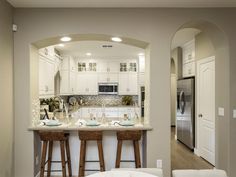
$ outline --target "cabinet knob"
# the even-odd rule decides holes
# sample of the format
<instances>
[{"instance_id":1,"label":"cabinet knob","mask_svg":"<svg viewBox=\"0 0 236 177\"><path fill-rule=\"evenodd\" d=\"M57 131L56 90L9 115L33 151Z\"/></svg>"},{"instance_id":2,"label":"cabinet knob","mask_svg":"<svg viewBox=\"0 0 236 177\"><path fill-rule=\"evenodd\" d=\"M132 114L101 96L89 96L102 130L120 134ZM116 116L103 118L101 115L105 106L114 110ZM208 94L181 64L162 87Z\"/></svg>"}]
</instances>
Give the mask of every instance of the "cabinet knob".
<instances>
[{"instance_id":1,"label":"cabinet knob","mask_svg":"<svg viewBox=\"0 0 236 177\"><path fill-rule=\"evenodd\" d=\"M199 114L198 117L201 118L204 116L201 114Z\"/></svg>"}]
</instances>

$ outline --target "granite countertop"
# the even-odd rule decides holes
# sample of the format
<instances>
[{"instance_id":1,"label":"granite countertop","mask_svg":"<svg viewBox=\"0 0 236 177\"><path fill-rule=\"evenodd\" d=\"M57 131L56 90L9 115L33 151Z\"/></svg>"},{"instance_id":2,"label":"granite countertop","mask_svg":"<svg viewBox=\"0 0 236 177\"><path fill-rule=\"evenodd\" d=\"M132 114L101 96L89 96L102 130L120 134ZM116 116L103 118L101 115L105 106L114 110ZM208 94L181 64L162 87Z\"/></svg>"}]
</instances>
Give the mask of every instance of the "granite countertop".
<instances>
[{"instance_id":1,"label":"granite countertop","mask_svg":"<svg viewBox=\"0 0 236 177\"><path fill-rule=\"evenodd\" d=\"M80 125L77 124L77 120L71 121L70 120L68 121L62 122L62 125L58 126L48 126L40 124L39 125L33 126L33 125L28 128L28 130L33 131L45 130L50 131L76 131L80 130L93 131L98 131L96 130L105 131L110 131L129 130L152 130L152 127L148 124L136 124L133 126L125 126L117 125L112 125L108 123L105 123L98 126L94 126Z\"/></svg>"}]
</instances>

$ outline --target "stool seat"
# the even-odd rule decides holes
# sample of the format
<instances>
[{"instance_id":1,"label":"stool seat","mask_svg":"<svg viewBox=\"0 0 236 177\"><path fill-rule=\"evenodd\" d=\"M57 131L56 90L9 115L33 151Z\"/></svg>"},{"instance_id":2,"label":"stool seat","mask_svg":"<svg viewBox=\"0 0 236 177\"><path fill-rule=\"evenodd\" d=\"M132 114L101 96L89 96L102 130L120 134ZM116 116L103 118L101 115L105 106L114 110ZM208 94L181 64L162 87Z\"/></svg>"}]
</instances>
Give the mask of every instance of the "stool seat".
<instances>
[{"instance_id":1,"label":"stool seat","mask_svg":"<svg viewBox=\"0 0 236 177\"><path fill-rule=\"evenodd\" d=\"M135 162L135 167L137 168L141 168L140 154L139 149L139 141L141 138L142 132L140 131L135 131L131 130L133 131L118 131L117 134L117 138L118 142L117 146L116 163L116 168L120 168L120 162ZM135 160L121 160L122 144L124 139L125 140L133 141L134 154Z\"/></svg>"},{"instance_id":2,"label":"stool seat","mask_svg":"<svg viewBox=\"0 0 236 177\"><path fill-rule=\"evenodd\" d=\"M45 167L47 163L47 177L50 177L51 175L52 170L51 169L51 164L61 162L62 166L62 170L54 170L57 171L62 171L62 173L63 177L66 177L66 163L68 167L68 172L70 177L72 176L71 163L70 153L69 140L69 134L64 132L59 132L43 131L39 131L38 133L40 138L43 143L42 151L41 164L40 177L44 177ZM61 161L52 161L53 145L53 144L55 141L59 141L60 143L61 157ZM65 160L65 152L66 154L67 160ZM48 158L46 162L46 155ZM47 155L47 149L48 151L48 156ZM48 146L48 142L49 144L49 149ZM65 151L66 148L66 153Z\"/></svg>"},{"instance_id":3,"label":"stool seat","mask_svg":"<svg viewBox=\"0 0 236 177\"><path fill-rule=\"evenodd\" d=\"M79 171L79 177L84 177L85 173L85 171L105 171L105 167L103 151L102 140L102 131L79 131L79 138L81 141L80 150L80 154ZM100 161L86 161L86 147L87 141L97 141L98 150L99 160ZM88 162L99 162L100 164L100 170L90 169L85 169L85 163Z\"/></svg>"}]
</instances>

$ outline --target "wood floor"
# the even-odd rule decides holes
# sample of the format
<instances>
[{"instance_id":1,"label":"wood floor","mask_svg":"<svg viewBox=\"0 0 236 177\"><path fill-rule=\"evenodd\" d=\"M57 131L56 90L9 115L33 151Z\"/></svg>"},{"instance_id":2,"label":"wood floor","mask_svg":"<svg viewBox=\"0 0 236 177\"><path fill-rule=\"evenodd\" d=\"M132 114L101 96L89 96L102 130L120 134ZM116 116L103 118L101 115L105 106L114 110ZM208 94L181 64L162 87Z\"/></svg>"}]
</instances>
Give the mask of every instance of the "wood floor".
<instances>
[{"instance_id":1,"label":"wood floor","mask_svg":"<svg viewBox=\"0 0 236 177\"><path fill-rule=\"evenodd\" d=\"M200 157L196 156L193 152L184 145L181 143L175 140L175 129L173 126L171 129L171 168L172 170L179 169L212 169L213 167L213 166Z\"/></svg>"}]
</instances>

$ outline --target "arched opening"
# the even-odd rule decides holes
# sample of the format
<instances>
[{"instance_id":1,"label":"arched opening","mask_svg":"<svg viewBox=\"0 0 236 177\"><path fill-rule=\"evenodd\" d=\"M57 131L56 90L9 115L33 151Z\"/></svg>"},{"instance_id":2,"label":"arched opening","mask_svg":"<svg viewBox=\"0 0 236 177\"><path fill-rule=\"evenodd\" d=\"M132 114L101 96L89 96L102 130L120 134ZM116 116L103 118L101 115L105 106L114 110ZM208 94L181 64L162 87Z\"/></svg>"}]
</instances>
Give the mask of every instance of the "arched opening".
<instances>
[{"instance_id":1,"label":"arched opening","mask_svg":"<svg viewBox=\"0 0 236 177\"><path fill-rule=\"evenodd\" d=\"M111 35L95 34L79 34L77 35L66 35L73 40L64 43L60 40L62 36L54 37L38 41L32 44L30 48L30 81L32 113L32 120L29 121L34 125L37 125L40 116L39 107L47 101L55 101L54 97L59 97L63 99L63 102L73 102L74 98L81 107L94 105L96 108L87 108L81 112L74 114L78 119L82 117L83 111L87 117L92 115L99 119L103 116L101 112L108 109L109 104L112 106L111 111L105 115L111 114L111 118L126 114L131 117L135 117L137 112L140 122L146 122L150 119L146 116L144 121L142 113L148 114L145 108L148 103L144 101L144 89L146 82L145 61L149 60L147 47L148 43L138 40L126 37L122 37L122 43L111 42ZM45 55L51 56L50 52L56 53L59 65L56 63L56 74L52 73L54 79L53 90L48 84L45 91L44 86L45 84L41 84L40 77L45 78L52 84L53 80L50 76L50 71L48 74L47 63L48 59L44 60L39 58ZM125 88L120 91L114 89L112 94L108 89L105 93L99 94L100 84L104 87L102 84L114 84L113 88L117 87L117 84L120 89L124 82L129 85L126 81L131 83L129 89ZM35 132L34 139L34 151L37 160L41 151L40 140ZM114 133L106 132L104 135L105 144L116 144L116 139L113 140L109 137L115 137ZM116 114L114 105L120 107L119 103L123 105L123 100L131 108L127 108L128 114L119 108L119 115ZM106 158L106 170L110 170L114 165L115 157L110 156ZM78 159L72 159L74 166L72 170L75 176L78 171ZM81 82L80 86L89 83L93 83L85 88L74 86L71 84ZM79 150L74 147L78 146L76 142L71 144L71 151L76 152ZM36 159L34 170L36 174L39 172L39 164ZM103 147L105 151L110 151L116 147L107 145ZM77 135L72 133L71 137L72 141L78 138ZM107 53L102 56L94 53L102 51ZM114 52L110 52L108 48L119 48ZM128 150L126 154L127 157L134 154ZM50 112L54 112L57 108L52 110L49 106ZM142 163L145 167L145 156ZM43 71L40 73L40 66L42 66ZM109 143L106 143L106 136L109 140ZM59 74L58 73L58 68L62 68ZM71 69L70 62L74 63ZM92 149L97 147L92 144ZM45 103L46 107L51 104ZM58 154L59 149L54 151ZM120 56L115 54L120 52ZM60 85L59 90L56 86ZM96 46L100 46L99 50ZM49 68L51 62L49 60ZM63 78L67 78L64 82ZM90 158L97 157L95 155ZM132 155L129 159L133 159ZM62 63L65 59L65 64ZM75 92L74 87L77 87ZM98 109L102 110L99 113ZM60 43L64 45L59 46ZM76 81L72 79L77 78ZM58 107L60 108L60 101ZM78 52L80 49L82 52ZM42 91L40 89L42 85ZM132 104L130 100L131 96Z\"/></svg>"},{"instance_id":2,"label":"arched opening","mask_svg":"<svg viewBox=\"0 0 236 177\"><path fill-rule=\"evenodd\" d=\"M228 137L228 132L227 127L229 122L228 118L229 110L229 106L227 101L228 97L228 90L223 86L229 84L227 79L228 75L226 70L229 60L228 45L228 41L223 31L222 31L215 25L209 22L198 20L189 22L180 27L173 37L172 41L171 56L176 60L176 73L177 77L176 86L176 97L172 96L172 110L175 101L176 107L175 111L176 115L176 123L175 128L172 128L171 151L171 160L172 170L177 169L199 169L216 167L221 169L228 170L228 165L229 157L223 155L228 153L228 140L221 135ZM183 96L183 84L191 93L184 97ZM209 71L208 67L212 61L212 71L204 76L204 70ZM186 87L186 86L191 78L193 83L192 86ZM211 124L204 124L204 121L212 121ZM204 126L208 127L209 133L203 128ZM221 117L225 117L225 122L221 121ZM210 117L206 110L211 110ZM209 152L204 152L204 148ZM208 75L211 79L207 80ZM191 96L192 100L188 100ZM210 98L212 101L208 102ZM202 114L203 111L206 115ZM182 109L184 106L185 110Z\"/></svg>"}]
</instances>

